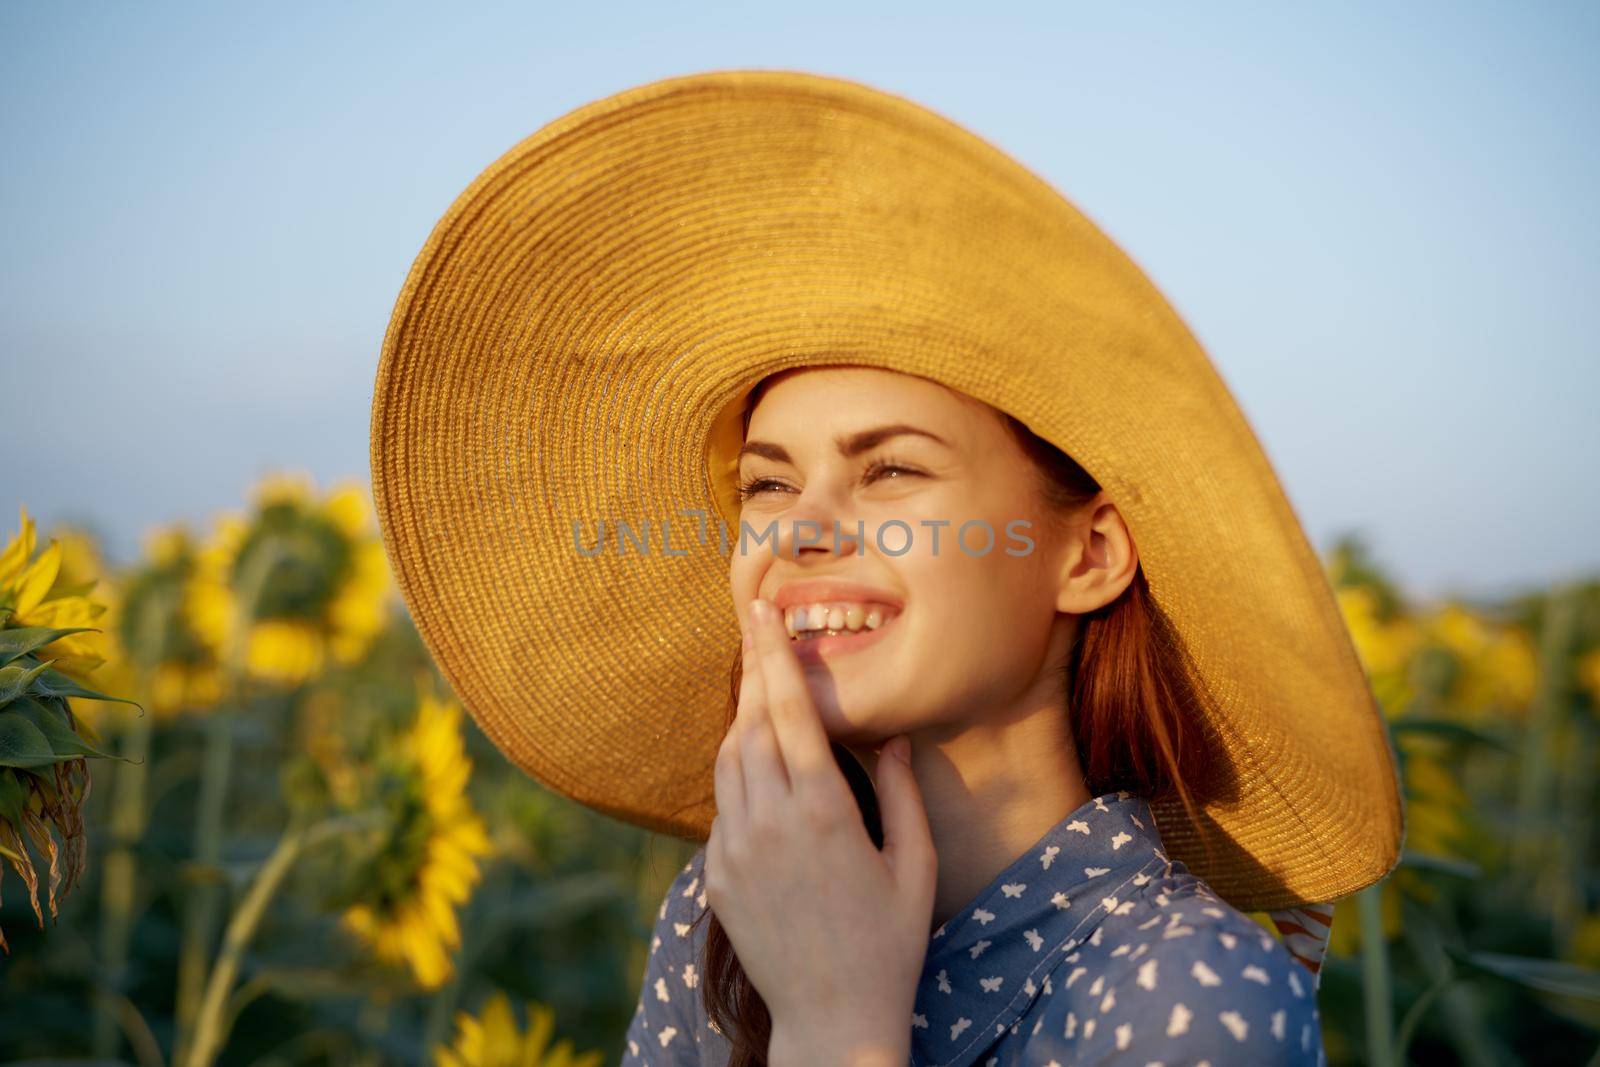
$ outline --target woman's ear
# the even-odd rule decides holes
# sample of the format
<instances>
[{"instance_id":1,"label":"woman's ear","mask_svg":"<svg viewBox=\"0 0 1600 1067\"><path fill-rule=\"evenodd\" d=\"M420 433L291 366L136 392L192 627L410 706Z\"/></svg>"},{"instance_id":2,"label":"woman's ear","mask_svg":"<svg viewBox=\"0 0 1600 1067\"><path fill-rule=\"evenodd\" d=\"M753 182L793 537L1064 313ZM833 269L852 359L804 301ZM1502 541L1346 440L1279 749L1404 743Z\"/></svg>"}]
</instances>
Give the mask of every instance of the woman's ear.
<instances>
[{"instance_id":1,"label":"woman's ear","mask_svg":"<svg viewBox=\"0 0 1600 1067\"><path fill-rule=\"evenodd\" d=\"M1072 614L1087 614L1116 600L1131 583L1138 566L1137 550L1123 517L1103 490L1089 501L1068 521L1061 524L1058 554L1056 609Z\"/></svg>"}]
</instances>

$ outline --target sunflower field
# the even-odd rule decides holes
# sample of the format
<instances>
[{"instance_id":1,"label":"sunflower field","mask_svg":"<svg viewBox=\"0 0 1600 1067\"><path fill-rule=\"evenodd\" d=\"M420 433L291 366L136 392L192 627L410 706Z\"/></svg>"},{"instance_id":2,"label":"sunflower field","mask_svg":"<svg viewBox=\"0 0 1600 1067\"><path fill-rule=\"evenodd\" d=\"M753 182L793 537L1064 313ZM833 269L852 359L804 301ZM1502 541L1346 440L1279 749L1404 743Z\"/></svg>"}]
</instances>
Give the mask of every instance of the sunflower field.
<instances>
[{"instance_id":1,"label":"sunflower field","mask_svg":"<svg viewBox=\"0 0 1600 1067\"><path fill-rule=\"evenodd\" d=\"M602 817L541 787L507 764L450 693L416 634L393 583L363 484L319 488L303 475L267 477L236 512L152 531L129 566L110 566L91 533L68 525L41 532L23 505L0 540L0 1061L166 1067L344 1065L595 1067L620 1060L661 895L694 848ZM1386 717L1406 788L1407 835L1401 865L1377 886L1338 903L1319 996L1331 1064L1600 1064L1600 579L1493 603L1415 602L1354 535L1328 552L1326 570Z\"/></svg>"}]
</instances>

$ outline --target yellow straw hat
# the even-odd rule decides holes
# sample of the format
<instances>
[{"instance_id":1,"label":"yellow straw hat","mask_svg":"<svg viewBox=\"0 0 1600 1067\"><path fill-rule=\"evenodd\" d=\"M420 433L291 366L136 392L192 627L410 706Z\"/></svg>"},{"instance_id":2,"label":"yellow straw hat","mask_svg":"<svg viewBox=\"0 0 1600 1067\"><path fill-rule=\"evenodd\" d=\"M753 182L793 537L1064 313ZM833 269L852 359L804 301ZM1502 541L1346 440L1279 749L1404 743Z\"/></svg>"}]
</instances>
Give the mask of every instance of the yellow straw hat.
<instances>
[{"instance_id":1,"label":"yellow straw hat","mask_svg":"<svg viewBox=\"0 0 1600 1067\"><path fill-rule=\"evenodd\" d=\"M422 638L461 701L512 762L555 791L632 824L703 842L715 810L713 774L739 635L720 530L739 537L736 461L745 396L758 380L788 366L849 363L924 376L1008 412L1076 459L1104 488L1128 522L1152 596L1179 632L1213 705L1204 711L1226 748L1231 787L1194 822L1176 801L1155 807L1166 848L1237 908L1254 911L1331 900L1376 882L1399 861L1402 801L1386 729L1321 565L1242 413L1187 326L1130 258L1054 188L988 142L913 102L856 82L791 70L723 70L657 80L584 105L537 130L480 173L435 226L402 288L383 344L370 422L373 491L389 559ZM617 550L617 522L649 541Z\"/></svg>"}]
</instances>

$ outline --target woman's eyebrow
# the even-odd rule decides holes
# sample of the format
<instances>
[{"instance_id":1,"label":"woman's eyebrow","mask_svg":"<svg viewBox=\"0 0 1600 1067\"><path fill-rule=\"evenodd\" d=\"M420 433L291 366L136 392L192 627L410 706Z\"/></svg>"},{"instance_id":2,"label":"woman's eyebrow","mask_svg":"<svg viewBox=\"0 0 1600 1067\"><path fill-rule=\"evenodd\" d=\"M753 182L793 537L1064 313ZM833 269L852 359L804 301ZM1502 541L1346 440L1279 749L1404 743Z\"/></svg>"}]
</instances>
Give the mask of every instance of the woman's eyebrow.
<instances>
[{"instance_id":1,"label":"woman's eyebrow","mask_svg":"<svg viewBox=\"0 0 1600 1067\"><path fill-rule=\"evenodd\" d=\"M852 434L835 437L834 442L841 455L849 459L894 437L904 435L919 435L930 439L948 448L953 447L943 438L929 431L908 424L900 423L877 427ZM747 454L761 456L778 462L793 463L789 453L780 445L770 442L755 440L745 442L736 458L741 459Z\"/></svg>"}]
</instances>

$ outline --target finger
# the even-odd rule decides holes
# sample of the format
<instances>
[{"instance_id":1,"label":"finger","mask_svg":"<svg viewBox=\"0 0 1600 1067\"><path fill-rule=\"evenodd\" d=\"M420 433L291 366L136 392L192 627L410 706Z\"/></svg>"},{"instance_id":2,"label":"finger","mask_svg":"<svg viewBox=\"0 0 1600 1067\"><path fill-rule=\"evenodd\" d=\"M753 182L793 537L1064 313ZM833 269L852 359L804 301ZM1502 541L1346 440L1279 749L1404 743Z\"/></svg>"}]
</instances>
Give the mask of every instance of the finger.
<instances>
[{"instance_id":1,"label":"finger","mask_svg":"<svg viewBox=\"0 0 1600 1067\"><path fill-rule=\"evenodd\" d=\"M751 624L765 692L764 708L776 735L782 758L788 772L791 795L808 789L848 791L811 697L804 673L775 605L759 597L750 604Z\"/></svg>"},{"instance_id":2,"label":"finger","mask_svg":"<svg viewBox=\"0 0 1600 1067\"><path fill-rule=\"evenodd\" d=\"M931 890L935 856L932 833L928 827L928 813L922 799L922 789L908 764L894 754L894 747L911 739L902 733L879 751L873 777L878 793L878 810L883 822L883 858L895 875L895 881L904 889ZM908 743L905 751L909 758L911 749Z\"/></svg>"},{"instance_id":3,"label":"finger","mask_svg":"<svg viewBox=\"0 0 1600 1067\"><path fill-rule=\"evenodd\" d=\"M725 832L742 833L745 823L745 813L747 806L746 790L740 752L739 729L737 723L730 727L719 748L714 766L714 783L717 814Z\"/></svg>"},{"instance_id":4,"label":"finger","mask_svg":"<svg viewBox=\"0 0 1600 1067\"><path fill-rule=\"evenodd\" d=\"M743 759L743 736L748 730L750 721L760 718L764 697L763 682L747 620L740 618L742 636L741 653L740 688L734 721L730 725L719 752L715 775L719 810L725 806L729 809L728 826L741 834L747 824L749 804L748 778Z\"/></svg>"},{"instance_id":5,"label":"finger","mask_svg":"<svg viewBox=\"0 0 1600 1067\"><path fill-rule=\"evenodd\" d=\"M742 634L740 690L735 720L742 727L766 715L766 695L763 674L760 665L760 656L747 620L741 620Z\"/></svg>"},{"instance_id":6,"label":"finger","mask_svg":"<svg viewBox=\"0 0 1600 1067\"><path fill-rule=\"evenodd\" d=\"M747 639L748 664L742 675L739 726L741 764L744 774L747 819L757 820L785 809L789 803L791 786L778 741L766 709L759 650Z\"/></svg>"},{"instance_id":7,"label":"finger","mask_svg":"<svg viewBox=\"0 0 1600 1067\"><path fill-rule=\"evenodd\" d=\"M763 719L744 729L741 734L741 763L743 767L746 792L746 817L752 824L767 824L790 808L792 786L780 752L779 743L768 719Z\"/></svg>"}]
</instances>

